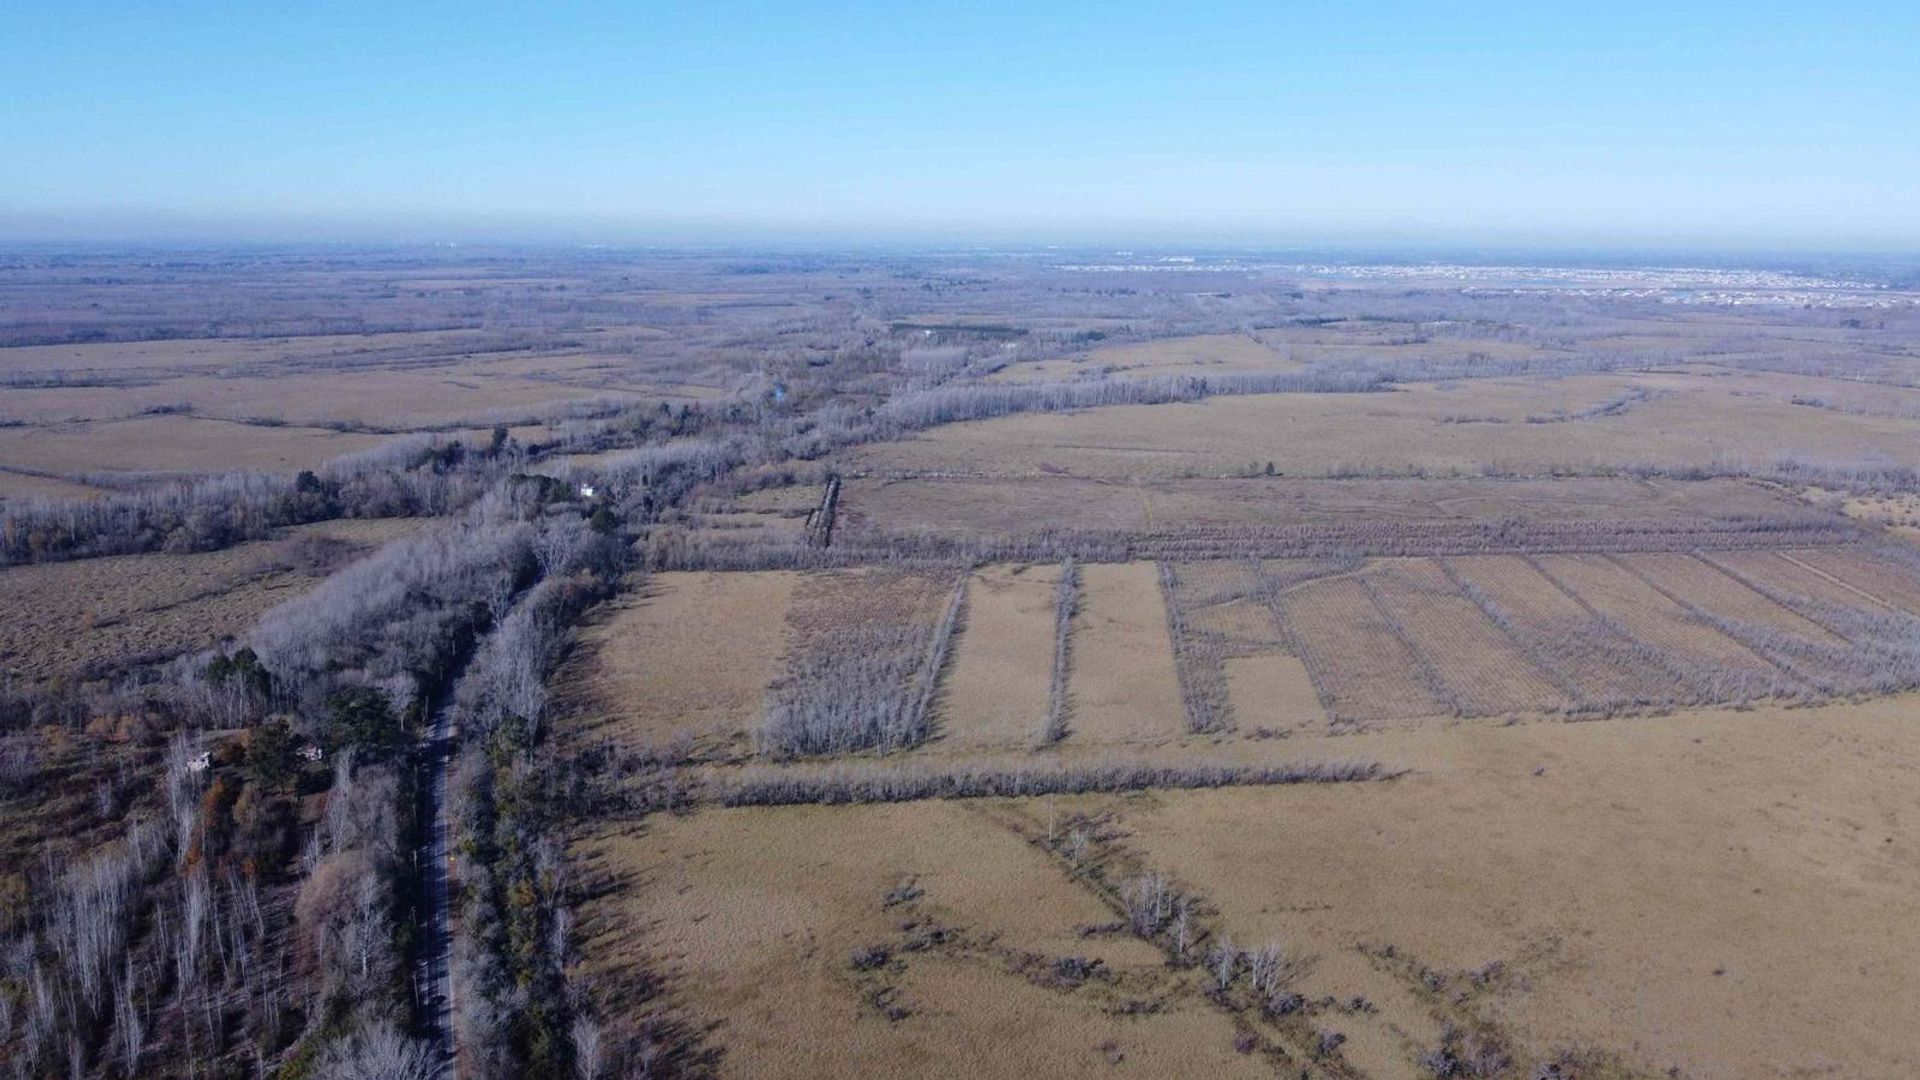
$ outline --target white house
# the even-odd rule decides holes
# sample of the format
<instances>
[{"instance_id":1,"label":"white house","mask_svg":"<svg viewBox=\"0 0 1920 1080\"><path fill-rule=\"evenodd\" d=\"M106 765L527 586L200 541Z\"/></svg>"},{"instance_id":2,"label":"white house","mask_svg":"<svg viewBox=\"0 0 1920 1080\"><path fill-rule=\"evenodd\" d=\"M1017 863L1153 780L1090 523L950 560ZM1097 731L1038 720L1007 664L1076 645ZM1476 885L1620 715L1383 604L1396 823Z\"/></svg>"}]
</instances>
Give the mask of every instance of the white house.
<instances>
[{"instance_id":1,"label":"white house","mask_svg":"<svg viewBox=\"0 0 1920 1080\"><path fill-rule=\"evenodd\" d=\"M594 497L595 493L595 489L592 485L586 484L581 484L578 489L580 497L590 499Z\"/></svg>"},{"instance_id":2,"label":"white house","mask_svg":"<svg viewBox=\"0 0 1920 1080\"><path fill-rule=\"evenodd\" d=\"M211 753L203 751L187 761L187 767L190 772L198 773L209 770L212 764Z\"/></svg>"}]
</instances>

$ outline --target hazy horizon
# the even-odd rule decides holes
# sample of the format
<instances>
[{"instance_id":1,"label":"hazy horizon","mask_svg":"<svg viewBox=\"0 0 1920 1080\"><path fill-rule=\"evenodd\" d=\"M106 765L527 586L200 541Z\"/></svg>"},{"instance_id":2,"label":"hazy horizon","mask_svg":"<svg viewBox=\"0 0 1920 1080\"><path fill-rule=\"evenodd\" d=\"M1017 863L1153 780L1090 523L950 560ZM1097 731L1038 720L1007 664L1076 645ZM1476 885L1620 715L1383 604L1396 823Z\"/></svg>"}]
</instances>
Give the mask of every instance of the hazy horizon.
<instances>
[{"instance_id":1,"label":"hazy horizon","mask_svg":"<svg viewBox=\"0 0 1920 1080\"><path fill-rule=\"evenodd\" d=\"M960 11L890 11L880 7L576 8L560 14L452 6L393 16L370 4L307 12L104 4L1 15L0 241L109 241L685 243L689 242L1154 243L1909 253L1920 245L1920 148L1907 129L1920 97L1911 55L1920 38L1920 12L1891 4L1860 5L1811 27L1752 5L1708 4L1681 11L1642 5L1570 13L1501 5L1412 5L1390 13L1238 5L1191 16L1124 4L1081 15L994 5Z\"/></svg>"}]
</instances>

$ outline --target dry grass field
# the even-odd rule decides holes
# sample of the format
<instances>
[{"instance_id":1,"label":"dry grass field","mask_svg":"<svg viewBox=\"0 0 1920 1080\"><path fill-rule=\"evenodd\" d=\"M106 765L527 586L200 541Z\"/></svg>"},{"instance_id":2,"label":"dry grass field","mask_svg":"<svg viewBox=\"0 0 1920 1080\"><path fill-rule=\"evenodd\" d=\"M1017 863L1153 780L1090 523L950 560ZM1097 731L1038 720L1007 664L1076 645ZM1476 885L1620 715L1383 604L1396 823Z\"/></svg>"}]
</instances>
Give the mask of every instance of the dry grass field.
<instances>
[{"instance_id":1,"label":"dry grass field","mask_svg":"<svg viewBox=\"0 0 1920 1080\"><path fill-rule=\"evenodd\" d=\"M773 571L765 574L662 574L651 577L640 590L625 595L582 631L574 662L564 669L560 691L572 709L592 718L591 732L638 745L666 744L678 738L692 738L707 748L737 752L763 707L763 698L788 648L787 618L798 576Z\"/></svg>"},{"instance_id":2,"label":"dry grass field","mask_svg":"<svg viewBox=\"0 0 1920 1080\"><path fill-rule=\"evenodd\" d=\"M1692 713L1599 725L1439 728L1340 738L1415 770L1389 783L872 807L707 811L594 833L578 849L594 898L584 911L586 970L628 1021L675 1019L692 1030L725 1075L818 1076L848 1069L901 1076L955 1070L991 1075L1272 1075L1279 1053L1319 1075L1431 1077L1420 1063L1453 1029L1508 1058L1502 1077L1561 1059L1595 1066L1577 1076L1681 1075L1707 1080L1810 1075L1899 1075L1920 1065L1902 1033L1920 1019L1911 995L1920 858L1910 833L1920 752L1910 698L1809 710ZM1179 964L1127 933L1110 884L1152 867L1202 902L1208 934L1249 949L1278 945L1287 986L1307 1003L1307 1031L1345 1035L1337 1063L1300 1049L1300 1029L1207 997L1205 966ZM1057 840L1082 824L1097 837L1076 861ZM640 997L626 965L644 958L659 984Z\"/></svg>"},{"instance_id":3,"label":"dry grass field","mask_svg":"<svg viewBox=\"0 0 1920 1080\"><path fill-rule=\"evenodd\" d=\"M1385 394L1250 395L1183 404L1097 408L1069 415L1025 415L944 426L907 441L862 449L851 456L849 471L956 474L998 478L1057 474L1114 480L1245 475L1273 463L1277 473L1292 478L1420 472L1438 476L1521 475L1591 472L1642 464L1671 468L1706 468L1730 462L1763 465L1784 455L1824 461L1886 460L1910 467L1920 463L1920 415L1867 415L1796 405L1773 374L1729 374L1691 369L1669 373L1480 380L1416 384Z\"/></svg>"},{"instance_id":4,"label":"dry grass field","mask_svg":"<svg viewBox=\"0 0 1920 1080\"><path fill-rule=\"evenodd\" d=\"M1057 567L993 566L980 569L969 578L965 621L937 710L937 739L959 746L1021 746L1034 742L1048 708L1053 640L1054 593L1060 577Z\"/></svg>"},{"instance_id":5,"label":"dry grass field","mask_svg":"<svg viewBox=\"0 0 1920 1080\"><path fill-rule=\"evenodd\" d=\"M1692 481L1585 477L1556 480L1462 479L1356 479L1332 481L1281 478L1121 481L1044 476L1016 479L935 476L900 479L854 477L845 484L840 530L847 544L924 536L965 539L1017 536L1047 530L1085 530L1159 542L1236 530L1271 533L1323 529L1329 536L1363 540L1368 529L1476 530L1490 522L1539 525L1569 533L1590 527L1596 542L1627 529L1747 532L1755 521L1832 524L1831 516L1811 513L1790 492L1728 478Z\"/></svg>"},{"instance_id":6,"label":"dry grass field","mask_svg":"<svg viewBox=\"0 0 1920 1080\"><path fill-rule=\"evenodd\" d=\"M1862 692L1886 658L1876 651L1899 628L1866 624L1905 605L1920 613L1920 568L1891 553L1845 546L1815 549L1196 562L1180 565L1169 595L1153 562L1081 566L1064 683L1066 731L1050 754L1183 752L1276 736L1444 725L1460 719L1609 715L1699 704L1811 699ZM942 573L865 570L665 573L651 576L590 625L562 681L563 693L594 734L649 747L691 737L712 760L742 762L780 688L854 677L843 670L810 668L821 651L873 627L932 628L952 594L954 580ZM927 740L908 756L955 762L1032 753L1049 704L1059 566L996 563L967 575L947 657L932 674ZM1193 739L1182 694L1217 686L1225 703L1222 730ZM920 680L925 638L912 637L901 686ZM866 645L874 657L896 646L890 637ZM1166 603L1178 605L1179 644ZM844 694L880 692L848 683Z\"/></svg>"}]
</instances>

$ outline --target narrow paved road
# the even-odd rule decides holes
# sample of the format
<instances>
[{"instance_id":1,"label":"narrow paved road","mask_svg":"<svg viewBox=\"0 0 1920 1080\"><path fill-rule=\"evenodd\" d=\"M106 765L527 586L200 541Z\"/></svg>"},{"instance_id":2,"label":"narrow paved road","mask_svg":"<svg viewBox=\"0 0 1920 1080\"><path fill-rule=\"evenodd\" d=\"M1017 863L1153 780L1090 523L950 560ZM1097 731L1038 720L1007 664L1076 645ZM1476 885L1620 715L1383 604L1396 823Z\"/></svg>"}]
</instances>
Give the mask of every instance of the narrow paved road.
<instances>
[{"instance_id":1,"label":"narrow paved road","mask_svg":"<svg viewBox=\"0 0 1920 1080\"><path fill-rule=\"evenodd\" d=\"M431 724L420 748L419 773L421 820L427 824L415 856L419 874L421 906L417 913L419 949L414 972L418 1015L423 1032L434 1044L445 1075L454 1073L453 986L451 967L451 830L447 815L447 787L454 732L449 718L451 693L433 709Z\"/></svg>"}]
</instances>

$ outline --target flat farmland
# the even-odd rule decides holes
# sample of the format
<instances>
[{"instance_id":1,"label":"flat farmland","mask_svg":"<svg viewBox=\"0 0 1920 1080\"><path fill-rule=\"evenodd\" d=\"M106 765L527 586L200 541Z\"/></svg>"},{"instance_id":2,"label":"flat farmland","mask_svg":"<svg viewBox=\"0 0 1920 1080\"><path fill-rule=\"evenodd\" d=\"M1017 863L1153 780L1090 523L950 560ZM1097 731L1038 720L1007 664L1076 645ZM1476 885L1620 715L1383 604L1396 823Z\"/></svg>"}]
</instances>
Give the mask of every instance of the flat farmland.
<instances>
[{"instance_id":1,"label":"flat farmland","mask_svg":"<svg viewBox=\"0 0 1920 1080\"><path fill-rule=\"evenodd\" d=\"M1068 723L1069 739L1092 743L1149 741L1174 738L1182 731L1182 710L1166 619L1155 567L1148 563L1087 566L1083 571L1084 598L1073 628L1072 708Z\"/></svg>"},{"instance_id":2,"label":"flat farmland","mask_svg":"<svg viewBox=\"0 0 1920 1080\"><path fill-rule=\"evenodd\" d=\"M1602 556L1574 555L1539 556L1537 563L1544 574L1582 599L1594 611L1627 627L1634 635L1668 655L1692 661L1730 665L1759 671L1765 668L1764 662L1741 644L1720 631L1692 620L1684 609L1613 560Z\"/></svg>"},{"instance_id":3,"label":"flat farmland","mask_svg":"<svg viewBox=\"0 0 1920 1080\"><path fill-rule=\"evenodd\" d=\"M1795 561L1847 584L1909 614L1920 615L1920 580L1915 580L1916 558L1913 551L1891 547L1888 555L1857 549L1825 551L1815 549L1788 551L1787 556Z\"/></svg>"},{"instance_id":4,"label":"flat farmland","mask_svg":"<svg viewBox=\"0 0 1920 1080\"><path fill-rule=\"evenodd\" d=\"M562 682L562 696L590 731L639 747L691 738L704 761L734 767L762 756L757 740L776 704L824 695L887 713L924 708L926 732L894 747L903 762L1094 760L1104 751L1177 759L1269 737L1444 724L1477 719L1604 715L1772 699L1811 701L1920 684L1920 672L1892 664L1905 623L1889 622L1880 595L1899 595L1913 569L1864 547L1794 551L1402 557L1361 560L1219 560L1173 565L1170 595L1154 562L1081 565L1061 686L1065 732L1049 746L1039 736L1052 701L1059 564L989 564L962 575L935 568L655 573L588 628ZM1221 730L1197 736L1188 731L1190 694L1212 695L1227 718ZM836 759L840 752L800 752L801 765ZM946 610L957 612L944 637L937 631ZM1827 571L1797 561L1819 554Z\"/></svg>"},{"instance_id":5,"label":"flat farmland","mask_svg":"<svg viewBox=\"0 0 1920 1080\"><path fill-rule=\"evenodd\" d=\"M1093 348L1082 356L1013 364L993 374L992 380L1008 382L1045 382L1100 375L1147 378L1169 375L1196 375L1297 370L1303 365L1250 336L1218 333Z\"/></svg>"},{"instance_id":6,"label":"flat farmland","mask_svg":"<svg viewBox=\"0 0 1920 1080\"><path fill-rule=\"evenodd\" d=\"M1463 594L1476 599L1490 620L1511 627L1510 636L1518 643L1529 643L1537 666L1572 687L1583 704L1630 703L1666 700L1678 691L1672 675L1639 661L1576 598L1563 591L1529 560L1507 556L1472 556L1440 560L1456 576Z\"/></svg>"},{"instance_id":7,"label":"flat farmland","mask_svg":"<svg viewBox=\"0 0 1920 1080\"><path fill-rule=\"evenodd\" d=\"M772 572L749 574L670 573L654 575L585 629L561 687L569 711L590 718L588 731L635 745L664 745L678 738L693 738L707 750L738 751L762 713L766 691L778 675L788 647L787 617L799 575Z\"/></svg>"},{"instance_id":8,"label":"flat farmland","mask_svg":"<svg viewBox=\"0 0 1920 1080\"><path fill-rule=\"evenodd\" d=\"M0 458L14 466L79 477L92 472L166 472L199 473L246 469L284 472L316 468L331 458L370 449L387 440L385 436L310 428L268 427L182 415L164 415L109 421L0 428Z\"/></svg>"},{"instance_id":9,"label":"flat farmland","mask_svg":"<svg viewBox=\"0 0 1920 1080\"><path fill-rule=\"evenodd\" d=\"M1684 598L1685 602L1738 624L1775 629L1804 640L1830 646L1843 644L1842 639L1814 620L1783 605L1703 559L1686 553L1642 553L1617 556L1615 561L1664 593Z\"/></svg>"},{"instance_id":10,"label":"flat farmland","mask_svg":"<svg viewBox=\"0 0 1920 1080\"><path fill-rule=\"evenodd\" d=\"M892 541L921 540L1013 548L1051 536L1083 536L1103 548L1188 559L1324 548L1379 554L1490 550L1629 550L1666 547L1777 546L1782 532L1849 538L1845 523L1771 486L1735 479L1684 481L1618 478L1305 480L1286 478L1189 479L1127 482L1065 476L992 479L964 475L932 477L851 477L844 486L838 543L879 548Z\"/></svg>"},{"instance_id":11,"label":"flat farmland","mask_svg":"<svg viewBox=\"0 0 1920 1080\"><path fill-rule=\"evenodd\" d=\"M1116 918L1110 906L1025 837L964 805L933 802L873 810L799 809L708 811L626 832L595 835L578 848L583 874L620 883L583 913L585 971L610 1000L623 1001L624 964L645 957L668 977L662 1019L703 1034L691 1055L713 1054L725 1075L808 1077L837 1074L908 1075L957 1069L1013 1076L1038 1068L1064 1076L1171 1075L1192 1069L1223 1076L1271 1075L1260 1060L1234 1052L1234 1023L1186 989L1192 975L1168 970L1158 949L1104 927ZM1097 976L1056 975L1056 962L1067 956L1098 963ZM880 960L863 971L848 959L863 948ZM634 1022L648 1018L645 1004L624 1012ZM1157 1001L1154 1009L1126 1008L1129 1001Z\"/></svg>"},{"instance_id":12,"label":"flat farmland","mask_svg":"<svg viewBox=\"0 0 1920 1080\"><path fill-rule=\"evenodd\" d=\"M1410 648L1435 666L1435 677L1457 710L1474 715L1521 714L1564 710L1573 704L1549 673L1527 659L1512 640L1454 585L1433 560L1394 560L1371 577L1378 605L1393 621Z\"/></svg>"},{"instance_id":13,"label":"flat farmland","mask_svg":"<svg viewBox=\"0 0 1920 1080\"><path fill-rule=\"evenodd\" d=\"M1367 586L1350 576L1297 586L1280 601L1281 611L1301 649L1305 665L1326 700L1333 720L1345 723L1364 723L1438 716L1450 711L1426 675L1432 674L1377 607Z\"/></svg>"},{"instance_id":14,"label":"flat farmland","mask_svg":"<svg viewBox=\"0 0 1920 1080\"><path fill-rule=\"evenodd\" d=\"M1096 408L1072 414L1024 415L943 426L911 439L856 451L849 458L849 471L983 474L1014 477L1052 472L1119 480L1244 474L1270 463L1288 477L1332 477L1416 471L1439 476L1605 472L1635 465L1701 469L1741 462L1763 465L1783 456L1836 461L1884 460L1911 467L1920 462L1920 418L1866 415L1800 406L1759 391L1738 393L1740 381L1703 374L1665 376L1580 375L1556 379L1498 379L1412 385L1388 393L1274 394L1214 398L1197 403Z\"/></svg>"}]
</instances>

